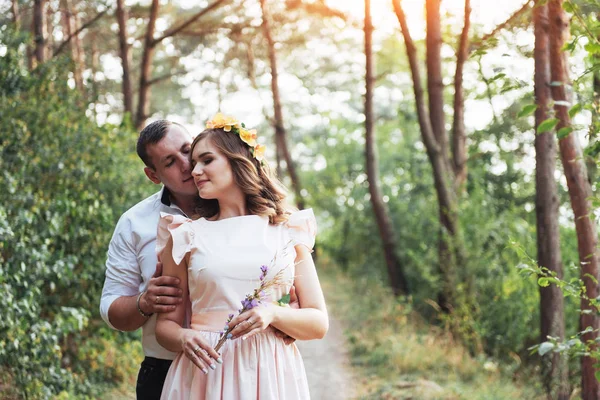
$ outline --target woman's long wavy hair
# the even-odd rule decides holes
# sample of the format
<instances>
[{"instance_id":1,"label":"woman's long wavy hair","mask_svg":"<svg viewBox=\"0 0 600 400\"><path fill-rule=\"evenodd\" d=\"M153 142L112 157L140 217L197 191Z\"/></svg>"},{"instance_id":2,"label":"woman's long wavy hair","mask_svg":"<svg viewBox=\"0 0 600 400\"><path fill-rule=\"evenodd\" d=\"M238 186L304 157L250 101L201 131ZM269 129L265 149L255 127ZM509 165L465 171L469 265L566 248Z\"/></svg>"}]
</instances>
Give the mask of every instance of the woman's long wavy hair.
<instances>
[{"instance_id":1,"label":"woman's long wavy hair","mask_svg":"<svg viewBox=\"0 0 600 400\"><path fill-rule=\"evenodd\" d=\"M293 209L286 203L287 192L281 183L270 169L266 161L261 162L254 158L248 145L242 141L238 135L232 132L226 132L221 128L216 129L206 129L197 136L192 143L190 153L191 158L195 147L201 140L208 140L227 158L232 169L235 182L245 195L247 209L251 215L268 216L270 224L278 224L287 221L290 213ZM199 217L210 218L219 213L219 205L216 199L198 199L195 210Z\"/></svg>"}]
</instances>

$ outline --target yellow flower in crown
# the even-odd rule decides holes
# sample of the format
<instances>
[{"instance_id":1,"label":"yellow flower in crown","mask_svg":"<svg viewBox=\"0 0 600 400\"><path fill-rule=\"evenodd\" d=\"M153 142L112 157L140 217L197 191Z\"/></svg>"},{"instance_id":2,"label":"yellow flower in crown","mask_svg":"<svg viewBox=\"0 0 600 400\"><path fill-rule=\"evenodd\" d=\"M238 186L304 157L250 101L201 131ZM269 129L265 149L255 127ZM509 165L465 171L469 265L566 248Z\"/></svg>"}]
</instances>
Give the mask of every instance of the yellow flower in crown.
<instances>
[{"instance_id":1,"label":"yellow flower in crown","mask_svg":"<svg viewBox=\"0 0 600 400\"><path fill-rule=\"evenodd\" d=\"M238 120L233 117L223 115L222 113L217 113L212 119L207 122L206 128L211 129L223 128L224 131L229 132L233 128L240 128L241 126Z\"/></svg>"},{"instance_id":2,"label":"yellow flower in crown","mask_svg":"<svg viewBox=\"0 0 600 400\"><path fill-rule=\"evenodd\" d=\"M256 144L256 145L254 148L253 155L256 160L261 161L263 160L266 147L265 146L260 144Z\"/></svg>"},{"instance_id":3,"label":"yellow flower in crown","mask_svg":"<svg viewBox=\"0 0 600 400\"><path fill-rule=\"evenodd\" d=\"M255 147L256 145L257 133L255 129L248 130L244 128L239 129L239 135L242 141L249 145L251 147Z\"/></svg>"}]
</instances>

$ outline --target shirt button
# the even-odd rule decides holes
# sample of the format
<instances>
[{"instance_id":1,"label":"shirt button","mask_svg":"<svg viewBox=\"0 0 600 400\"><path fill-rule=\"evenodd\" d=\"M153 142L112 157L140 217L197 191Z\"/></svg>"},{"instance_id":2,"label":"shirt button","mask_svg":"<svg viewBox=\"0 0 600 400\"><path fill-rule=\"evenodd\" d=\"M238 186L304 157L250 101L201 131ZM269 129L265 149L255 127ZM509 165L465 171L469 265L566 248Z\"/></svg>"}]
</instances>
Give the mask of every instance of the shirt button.
<instances>
[{"instance_id":1,"label":"shirt button","mask_svg":"<svg viewBox=\"0 0 600 400\"><path fill-rule=\"evenodd\" d=\"M192 236L192 237L196 234L193 232L194 231L190 232L190 236Z\"/></svg>"}]
</instances>

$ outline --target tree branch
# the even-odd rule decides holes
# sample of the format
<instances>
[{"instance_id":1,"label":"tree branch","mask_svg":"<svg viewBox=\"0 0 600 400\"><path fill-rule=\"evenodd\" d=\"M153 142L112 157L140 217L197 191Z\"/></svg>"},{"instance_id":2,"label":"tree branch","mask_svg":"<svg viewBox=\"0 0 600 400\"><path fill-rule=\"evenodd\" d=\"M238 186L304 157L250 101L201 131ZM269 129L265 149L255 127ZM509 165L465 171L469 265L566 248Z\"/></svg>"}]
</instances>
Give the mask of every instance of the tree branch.
<instances>
[{"instance_id":1,"label":"tree branch","mask_svg":"<svg viewBox=\"0 0 600 400\"><path fill-rule=\"evenodd\" d=\"M178 25L167 30L162 36L158 38L153 40L152 45L153 47L165 39L173 36L183 30L203 16L219 6L227 0L217 0L182 23Z\"/></svg>"},{"instance_id":2,"label":"tree branch","mask_svg":"<svg viewBox=\"0 0 600 400\"><path fill-rule=\"evenodd\" d=\"M108 8L103 11L99 13L93 18L89 21L84 24L78 29L66 38L53 53L53 57L57 56L65 48L67 44L69 44L72 39L85 29L92 25L105 15L111 8Z\"/></svg>"},{"instance_id":3,"label":"tree branch","mask_svg":"<svg viewBox=\"0 0 600 400\"><path fill-rule=\"evenodd\" d=\"M502 23L498 25L490 32L482 37L478 40L473 42L469 50L469 54L475 51L479 48L488 40L496 35L497 33L506 28L510 25L524 13L530 10L532 4L539 0L527 0L520 9L516 11L506 20Z\"/></svg>"},{"instance_id":4,"label":"tree branch","mask_svg":"<svg viewBox=\"0 0 600 400\"><path fill-rule=\"evenodd\" d=\"M178 71L158 76L148 81L148 85L150 86L160 82L166 80L175 76L184 75L190 72L191 71L185 70L180 70Z\"/></svg>"},{"instance_id":5,"label":"tree branch","mask_svg":"<svg viewBox=\"0 0 600 400\"><path fill-rule=\"evenodd\" d=\"M401 31L403 35L410 67L411 73L413 80L413 87L419 123L424 143L433 153L439 153L440 147L434 135L424 97L424 91L422 85L418 59L417 58L416 47L413 41L407 24L406 17L399 0L392 1L397 18L401 26Z\"/></svg>"},{"instance_id":6,"label":"tree branch","mask_svg":"<svg viewBox=\"0 0 600 400\"><path fill-rule=\"evenodd\" d=\"M468 50L471 8L470 0L465 0L464 15L464 24L457 55L456 68L454 83L454 117L452 131L452 151L456 180L455 184L456 188L460 188L465 180L467 175L466 164L466 133L464 119L464 94L463 79L464 65L468 56Z\"/></svg>"},{"instance_id":7,"label":"tree branch","mask_svg":"<svg viewBox=\"0 0 600 400\"><path fill-rule=\"evenodd\" d=\"M305 9L309 14L313 14L325 17L337 17L345 21L348 21L348 16L341 11L334 8L328 6L324 1L320 1L313 3L305 3L301 0L286 0L286 9L291 10L301 8Z\"/></svg>"}]
</instances>

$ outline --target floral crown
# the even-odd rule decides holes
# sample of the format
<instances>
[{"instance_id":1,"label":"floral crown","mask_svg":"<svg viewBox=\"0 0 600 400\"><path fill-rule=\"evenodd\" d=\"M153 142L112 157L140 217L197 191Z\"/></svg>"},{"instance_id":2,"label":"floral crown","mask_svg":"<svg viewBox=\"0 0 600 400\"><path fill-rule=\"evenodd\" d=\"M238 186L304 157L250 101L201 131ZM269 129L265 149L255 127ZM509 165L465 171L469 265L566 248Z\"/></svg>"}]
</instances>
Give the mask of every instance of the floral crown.
<instances>
[{"instance_id":1,"label":"floral crown","mask_svg":"<svg viewBox=\"0 0 600 400\"><path fill-rule=\"evenodd\" d=\"M223 115L222 113L217 113L213 118L206 123L206 129L216 129L221 128L226 132L232 132L239 136L241 140L249 146L253 157L262 163L264 158L265 146L257 143L257 134L255 129L248 130L243 123L241 123L233 117Z\"/></svg>"}]
</instances>

